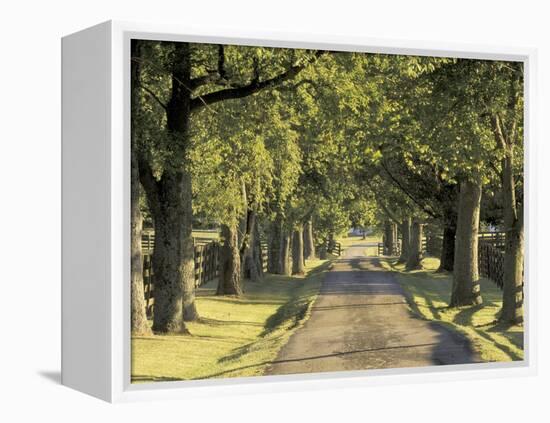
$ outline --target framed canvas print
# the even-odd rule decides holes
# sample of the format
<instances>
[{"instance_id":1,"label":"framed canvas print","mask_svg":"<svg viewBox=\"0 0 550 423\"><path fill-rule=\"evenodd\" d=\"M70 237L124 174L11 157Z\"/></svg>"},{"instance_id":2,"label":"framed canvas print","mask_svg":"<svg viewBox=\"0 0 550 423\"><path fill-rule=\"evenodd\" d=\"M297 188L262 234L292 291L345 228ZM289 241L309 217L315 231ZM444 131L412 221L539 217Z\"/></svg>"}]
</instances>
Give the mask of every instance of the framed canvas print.
<instances>
[{"instance_id":1,"label":"framed canvas print","mask_svg":"<svg viewBox=\"0 0 550 423\"><path fill-rule=\"evenodd\" d=\"M63 38L63 302L62 383L108 401L241 392L251 392L527 374L534 370L534 279L531 255L534 183L530 163L534 52L526 49L444 45L404 41L341 38L331 35L279 34L192 29L111 21Z\"/></svg>"}]
</instances>

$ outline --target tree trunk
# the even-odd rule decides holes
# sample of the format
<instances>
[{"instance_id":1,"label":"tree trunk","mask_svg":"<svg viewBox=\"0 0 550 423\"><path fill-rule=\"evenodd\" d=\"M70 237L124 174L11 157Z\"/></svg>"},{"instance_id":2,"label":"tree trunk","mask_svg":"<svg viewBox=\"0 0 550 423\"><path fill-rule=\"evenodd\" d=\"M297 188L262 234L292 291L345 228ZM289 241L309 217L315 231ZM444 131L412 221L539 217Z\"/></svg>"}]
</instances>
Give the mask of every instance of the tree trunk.
<instances>
[{"instance_id":1,"label":"tree trunk","mask_svg":"<svg viewBox=\"0 0 550 423\"><path fill-rule=\"evenodd\" d=\"M423 226L421 223L415 220L412 225L411 235L410 250L406 264L406 270L412 270L421 269L422 267L421 263L422 257L422 248Z\"/></svg>"},{"instance_id":2,"label":"tree trunk","mask_svg":"<svg viewBox=\"0 0 550 423\"><path fill-rule=\"evenodd\" d=\"M505 143L505 157L502 164L503 202L504 210L504 228L506 232L506 237L503 272L503 301L501 314L499 319L505 323L518 324L523 322L523 267L524 233L523 212L516 202L515 189L515 184L513 172L513 146Z\"/></svg>"},{"instance_id":3,"label":"tree trunk","mask_svg":"<svg viewBox=\"0 0 550 423\"><path fill-rule=\"evenodd\" d=\"M313 234L313 228L312 221L310 218L304 226L304 256L305 260L315 260L315 248Z\"/></svg>"},{"instance_id":4,"label":"tree trunk","mask_svg":"<svg viewBox=\"0 0 550 423\"><path fill-rule=\"evenodd\" d=\"M281 220L279 216L271 223L270 222L268 240L269 244L268 251L268 261L267 272L274 274L278 274L280 270L280 263L281 241Z\"/></svg>"},{"instance_id":5,"label":"tree trunk","mask_svg":"<svg viewBox=\"0 0 550 423\"><path fill-rule=\"evenodd\" d=\"M411 233L411 217L404 219L401 225L401 231L402 239L401 252L399 260L400 263L406 263L408 259L410 253Z\"/></svg>"},{"instance_id":6,"label":"tree trunk","mask_svg":"<svg viewBox=\"0 0 550 423\"><path fill-rule=\"evenodd\" d=\"M482 300L480 291L478 267L478 240L480 205L482 190L480 182L463 181L460 185L459 200L456 234L453 281L452 293L450 303L451 307L481 304Z\"/></svg>"},{"instance_id":7,"label":"tree trunk","mask_svg":"<svg viewBox=\"0 0 550 423\"><path fill-rule=\"evenodd\" d=\"M254 268L257 273L257 280L263 279L264 273L264 260L262 252L261 242L259 226L257 221L254 230L253 247L253 251L252 258L254 262Z\"/></svg>"},{"instance_id":8,"label":"tree trunk","mask_svg":"<svg viewBox=\"0 0 550 423\"><path fill-rule=\"evenodd\" d=\"M456 225L456 214L453 222L446 222L444 227L440 258L440 265L437 272L447 271L452 272L454 268L454 253L455 247Z\"/></svg>"},{"instance_id":9,"label":"tree trunk","mask_svg":"<svg viewBox=\"0 0 550 423\"><path fill-rule=\"evenodd\" d=\"M457 219L457 209L456 200L453 200L443 212L443 239L441 243L441 253L440 255L438 272L444 272L442 271L452 272L454 268L455 254L456 221Z\"/></svg>"},{"instance_id":10,"label":"tree trunk","mask_svg":"<svg viewBox=\"0 0 550 423\"><path fill-rule=\"evenodd\" d=\"M198 316L195 305L195 276L194 249L191 224L192 216L191 204L189 199L191 194L191 182L190 175L181 171L165 171L157 186L159 196L162 200L157 202L149 200L152 205L155 234L155 245L152 262L155 277L153 321L153 331L162 333L171 332L186 332L184 320L189 321L196 320Z\"/></svg>"},{"instance_id":11,"label":"tree trunk","mask_svg":"<svg viewBox=\"0 0 550 423\"><path fill-rule=\"evenodd\" d=\"M192 234L192 209L191 178L189 164L185 158L189 142L188 132L190 113L191 96L187 84L190 80L191 72L189 43L175 43L172 57L173 61L171 71L172 86L170 99L166 106L166 129L171 138L166 159L163 164L163 171L159 180L155 179L149 158L142 154L138 159L140 179L144 188L153 217L155 229L155 248L152 260L152 265L155 275L155 291L153 331L162 333L171 332L186 332L184 320L194 320L198 318L195 302L195 285L194 248Z\"/></svg>"},{"instance_id":12,"label":"tree trunk","mask_svg":"<svg viewBox=\"0 0 550 423\"><path fill-rule=\"evenodd\" d=\"M326 260L328 256L326 245L327 244L324 244L319 247L319 256L320 260Z\"/></svg>"},{"instance_id":13,"label":"tree trunk","mask_svg":"<svg viewBox=\"0 0 550 423\"><path fill-rule=\"evenodd\" d=\"M304 249L303 230L303 226L299 224L298 228L293 231L292 252L292 274L302 275L305 274L304 257Z\"/></svg>"},{"instance_id":14,"label":"tree trunk","mask_svg":"<svg viewBox=\"0 0 550 423\"><path fill-rule=\"evenodd\" d=\"M393 256L397 254L397 228L396 224L388 220L385 224L385 254L388 256Z\"/></svg>"},{"instance_id":15,"label":"tree trunk","mask_svg":"<svg viewBox=\"0 0 550 423\"><path fill-rule=\"evenodd\" d=\"M241 260L238 245L238 231L236 225L227 225L223 224L221 227L221 234L224 240L220 250L220 273L216 295L233 295L238 296L242 295L241 278Z\"/></svg>"},{"instance_id":16,"label":"tree trunk","mask_svg":"<svg viewBox=\"0 0 550 423\"><path fill-rule=\"evenodd\" d=\"M141 243L142 233L142 218L139 201L140 199L140 189L139 172L137 154L138 145L137 138L137 114L133 114L131 124L131 228L131 329L132 335L147 335L151 334L151 330L147 321L144 292L143 269L143 263ZM132 109L137 111L140 106L139 95L139 82L140 74L139 65L136 63L132 68L131 81ZM140 53L139 41L133 39L131 47L132 57L139 57Z\"/></svg>"},{"instance_id":17,"label":"tree trunk","mask_svg":"<svg viewBox=\"0 0 550 423\"><path fill-rule=\"evenodd\" d=\"M241 247L241 264L244 277L253 281L258 281L260 278L260 274L257 267L257 263L254 258L254 250L256 230L256 212L253 210L248 210L247 215L245 231L243 241Z\"/></svg>"},{"instance_id":18,"label":"tree trunk","mask_svg":"<svg viewBox=\"0 0 550 423\"><path fill-rule=\"evenodd\" d=\"M290 258L290 245L291 241L290 234L288 230L282 229L281 233L280 242L279 268L278 273L282 275L291 275Z\"/></svg>"},{"instance_id":19,"label":"tree trunk","mask_svg":"<svg viewBox=\"0 0 550 423\"><path fill-rule=\"evenodd\" d=\"M151 330L147 321L145 300L144 293L143 268L143 264L141 244L142 230L142 217L139 204L139 180L137 164L134 164L134 154L132 154L131 185L131 331L133 335L146 335L151 334Z\"/></svg>"}]
</instances>

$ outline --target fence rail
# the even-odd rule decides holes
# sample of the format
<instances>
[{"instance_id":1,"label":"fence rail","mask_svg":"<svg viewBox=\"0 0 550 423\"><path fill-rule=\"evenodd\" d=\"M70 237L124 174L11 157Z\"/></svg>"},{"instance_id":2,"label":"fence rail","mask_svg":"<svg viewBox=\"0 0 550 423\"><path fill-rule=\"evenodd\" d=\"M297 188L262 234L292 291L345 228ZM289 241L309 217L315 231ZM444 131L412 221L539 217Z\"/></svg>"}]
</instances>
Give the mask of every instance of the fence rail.
<instances>
[{"instance_id":1,"label":"fence rail","mask_svg":"<svg viewBox=\"0 0 550 423\"><path fill-rule=\"evenodd\" d=\"M491 242L481 241L478 246L478 266L480 275L486 277L494 282L499 288L503 289L503 280L504 272L503 268L504 258L504 253L499 248L495 247Z\"/></svg>"},{"instance_id":2,"label":"fence rail","mask_svg":"<svg viewBox=\"0 0 550 423\"><path fill-rule=\"evenodd\" d=\"M491 280L501 289L503 288L503 280L504 272L503 268L504 260L505 236L505 232L479 232L478 257L478 266L480 275ZM434 235L428 238L423 240L423 251L433 255L434 250L441 252L435 246L436 242L442 242L442 236ZM384 243L377 243L377 252L379 256L388 255Z\"/></svg>"},{"instance_id":3,"label":"fence rail","mask_svg":"<svg viewBox=\"0 0 550 423\"><path fill-rule=\"evenodd\" d=\"M219 277L220 243L212 238L194 238L195 287L199 287ZM148 316L152 315L153 304L154 300L154 285L153 281L154 277L152 265L152 256L154 249L155 242L154 237L154 231L143 231L142 238L143 273L146 309ZM267 242L261 240L260 244L262 269L265 274L267 272L268 252L268 246Z\"/></svg>"},{"instance_id":4,"label":"fence rail","mask_svg":"<svg viewBox=\"0 0 550 423\"><path fill-rule=\"evenodd\" d=\"M340 242L333 241L329 241L328 240L326 249L328 253L334 254L338 256L340 256L342 252L342 247Z\"/></svg>"},{"instance_id":5,"label":"fence rail","mask_svg":"<svg viewBox=\"0 0 550 423\"><path fill-rule=\"evenodd\" d=\"M262 269L263 273L267 273L268 263L268 242L264 240L260 240L261 259Z\"/></svg>"},{"instance_id":6,"label":"fence rail","mask_svg":"<svg viewBox=\"0 0 550 423\"><path fill-rule=\"evenodd\" d=\"M212 280L218 277L219 259L219 253L220 245L218 241L206 238L194 238L195 287L199 287ZM154 302L154 274L152 266L152 256L155 244L154 231L147 230L142 232L143 281L144 279L144 290L147 316L151 316Z\"/></svg>"},{"instance_id":7,"label":"fence rail","mask_svg":"<svg viewBox=\"0 0 550 423\"><path fill-rule=\"evenodd\" d=\"M479 232L478 236L480 243L482 242L490 244L494 247L500 250L505 250L505 245L506 237L505 232Z\"/></svg>"},{"instance_id":8,"label":"fence rail","mask_svg":"<svg viewBox=\"0 0 550 423\"><path fill-rule=\"evenodd\" d=\"M396 242L393 248L393 251L389 251L384 242L377 243L377 252L378 256L398 256L401 254L402 242L401 238L399 238L397 244ZM422 240L422 252L427 254L428 250L428 241L425 237Z\"/></svg>"}]
</instances>

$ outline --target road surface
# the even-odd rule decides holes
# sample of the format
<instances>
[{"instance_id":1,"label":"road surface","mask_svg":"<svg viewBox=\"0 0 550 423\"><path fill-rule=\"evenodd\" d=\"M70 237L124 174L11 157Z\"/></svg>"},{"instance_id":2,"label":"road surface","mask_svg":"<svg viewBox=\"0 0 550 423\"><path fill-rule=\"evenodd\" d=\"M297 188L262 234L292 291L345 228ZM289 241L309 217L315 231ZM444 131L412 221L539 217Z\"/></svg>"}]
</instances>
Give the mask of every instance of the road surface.
<instances>
[{"instance_id":1,"label":"road surface","mask_svg":"<svg viewBox=\"0 0 550 423\"><path fill-rule=\"evenodd\" d=\"M471 363L481 361L472 351L469 341L461 335L435 323L418 318L409 309L402 289L392 272L384 270L376 257L365 257L364 252L369 243L359 242L346 250L343 257L335 261L332 270L327 273L319 295L313 306L311 315L303 327L296 331L267 370L267 374L288 374L335 371L411 367Z\"/></svg>"}]
</instances>

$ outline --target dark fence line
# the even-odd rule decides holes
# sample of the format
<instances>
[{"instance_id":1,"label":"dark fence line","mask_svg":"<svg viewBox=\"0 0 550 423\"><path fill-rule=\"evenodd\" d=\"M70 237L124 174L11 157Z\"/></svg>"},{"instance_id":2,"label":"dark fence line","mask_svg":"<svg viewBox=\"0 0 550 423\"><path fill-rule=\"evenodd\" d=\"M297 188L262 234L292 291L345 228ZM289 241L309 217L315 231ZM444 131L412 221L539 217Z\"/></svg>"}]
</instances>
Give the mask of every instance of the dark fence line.
<instances>
[{"instance_id":1,"label":"dark fence line","mask_svg":"<svg viewBox=\"0 0 550 423\"><path fill-rule=\"evenodd\" d=\"M501 289L503 288L503 280L504 272L503 268L504 258L504 253L498 248L490 242L484 240L479 242L478 249L478 267L480 275L486 277L491 280Z\"/></svg>"},{"instance_id":2,"label":"dark fence line","mask_svg":"<svg viewBox=\"0 0 550 423\"><path fill-rule=\"evenodd\" d=\"M498 249L503 251L505 248L506 235L505 232L480 232L478 235L480 243L482 242L490 244L494 247Z\"/></svg>"},{"instance_id":3,"label":"dark fence line","mask_svg":"<svg viewBox=\"0 0 550 423\"><path fill-rule=\"evenodd\" d=\"M264 240L260 240L261 259L262 269L264 274L267 273L268 263L268 242Z\"/></svg>"},{"instance_id":4,"label":"dark fence line","mask_svg":"<svg viewBox=\"0 0 550 423\"><path fill-rule=\"evenodd\" d=\"M220 244L216 241L201 245L195 245L195 286L199 287L212 280L218 277L219 273L219 256Z\"/></svg>"},{"instance_id":5,"label":"dark fence line","mask_svg":"<svg viewBox=\"0 0 550 423\"><path fill-rule=\"evenodd\" d=\"M220 243L216 240L209 238L194 238L195 284L197 288L219 277L220 257ZM154 277L151 258L154 247L154 231L145 231L142 236L143 274L146 308L148 316L152 316L152 311L154 299ZM263 272L267 274L268 248L268 244L264 241L260 241L261 255L261 260Z\"/></svg>"},{"instance_id":6,"label":"dark fence line","mask_svg":"<svg viewBox=\"0 0 550 423\"><path fill-rule=\"evenodd\" d=\"M398 240L393 247L393 251L389 251L384 242L378 243L377 246L377 252L378 256L398 256L401 254L402 242L401 238L398 238ZM428 240L424 237L422 240L422 252L424 253L428 252Z\"/></svg>"},{"instance_id":7,"label":"dark fence line","mask_svg":"<svg viewBox=\"0 0 550 423\"><path fill-rule=\"evenodd\" d=\"M207 244L195 245L194 249L195 275L195 286L199 287L212 280L217 279L219 272L219 254L220 244L216 241L212 241ZM148 249L142 249L143 259L143 274L146 309L148 316L152 316L152 310L154 299L154 275L151 258L152 250Z\"/></svg>"},{"instance_id":8,"label":"dark fence line","mask_svg":"<svg viewBox=\"0 0 550 423\"><path fill-rule=\"evenodd\" d=\"M505 232L479 232L478 257L478 266L480 275L491 280L502 290L504 273L503 266L504 260ZM441 252L442 236L437 234L429 234L423 241L423 252L437 258ZM394 256L400 254L400 243L397 244L396 252L389 254L384 243L378 243L377 248L378 255Z\"/></svg>"}]
</instances>

